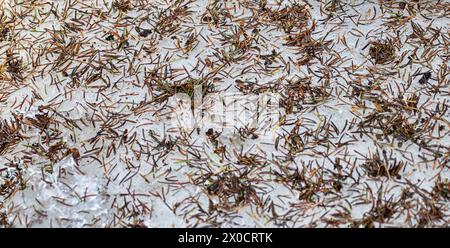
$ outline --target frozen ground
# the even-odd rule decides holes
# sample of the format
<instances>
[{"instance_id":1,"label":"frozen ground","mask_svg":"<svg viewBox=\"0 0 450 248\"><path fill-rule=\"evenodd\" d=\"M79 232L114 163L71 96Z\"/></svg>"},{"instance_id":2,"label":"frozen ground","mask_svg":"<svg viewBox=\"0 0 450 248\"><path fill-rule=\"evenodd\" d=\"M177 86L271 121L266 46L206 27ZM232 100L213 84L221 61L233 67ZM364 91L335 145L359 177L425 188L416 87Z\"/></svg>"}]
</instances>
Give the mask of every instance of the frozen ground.
<instances>
[{"instance_id":1,"label":"frozen ground","mask_svg":"<svg viewBox=\"0 0 450 248\"><path fill-rule=\"evenodd\" d=\"M138 227L386 227L449 226L450 184L449 180L450 138L449 86L450 2L434 0L399 1L371 0L287 1L231 1L73 0L35 1L1 0L0 25L0 227ZM203 85L203 95L237 93L250 96L272 91L281 95L277 130L272 136L262 135L260 129L200 127L192 130L175 126L170 103L177 92L192 95L192 85Z\"/></svg>"}]
</instances>

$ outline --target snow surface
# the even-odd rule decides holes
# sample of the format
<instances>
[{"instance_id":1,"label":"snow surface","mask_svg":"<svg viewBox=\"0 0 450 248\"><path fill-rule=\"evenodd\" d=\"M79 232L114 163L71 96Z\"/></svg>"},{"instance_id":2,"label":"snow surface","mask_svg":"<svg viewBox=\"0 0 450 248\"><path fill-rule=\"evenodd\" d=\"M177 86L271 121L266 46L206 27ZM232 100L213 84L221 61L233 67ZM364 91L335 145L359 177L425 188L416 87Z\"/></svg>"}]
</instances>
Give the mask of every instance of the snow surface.
<instances>
[{"instance_id":1,"label":"snow surface","mask_svg":"<svg viewBox=\"0 0 450 248\"><path fill-rule=\"evenodd\" d=\"M128 11L108 11L114 1L69 1L65 0L45 1L39 0L34 2L2 1L7 14L30 10L24 17L16 16L13 39L0 41L0 61L6 61L6 50L13 45L27 68L24 82L17 86L0 86L5 93L0 100L0 119L9 120L15 115L35 119L44 112L40 106L51 106L46 112L59 123L44 132L34 127L24 127L24 139L0 157L0 169L5 168L12 174L17 170L8 165L15 163L23 168L26 187L15 191L11 196L0 196L1 211L6 214L9 225L16 227L116 227L140 224L149 227L213 226L218 227L316 227L331 226L325 219L338 219L336 213L347 212L349 217L337 226L348 226L368 215L379 197L385 202L403 197L403 190L409 187L407 180L426 192L431 192L438 177L444 182L450 177L448 160L434 158L434 153L421 149L411 141L405 141L401 147L396 142L380 142L369 134L361 136L347 126L354 120L358 121L370 111L359 108L344 92L349 85L358 82L363 85L371 81L364 77L371 70L394 72L380 76L378 94L389 99L396 98L400 86L407 84L412 75L429 70L433 72L431 83L444 82L443 92L433 96L422 94L418 105L427 110L435 109L440 103L448 106L449 94L449 1L420 1L426 8L439 2L444 7L411 13L406 10L398 12L409 18L404 25L392 29L386 23L387 17L399 15L381 6L381 1L342 1L345 7L328 20L324 8L331 1L310 1L305 5L311 15L308 26L315 24L314 39L332 42L321 54L322 61L337 59L334 67L318 63L307 66L296 66L294 62L301 58L294 48L285 45L286 32L270 24L261 26L255 46L260 47L247 52L252 57L224 65L211 79L217 89L227 92L238 91L235 86L237 79L264 85L293 78L311 77L312 84L321 85L321 79L312 73L327 71L331 76L332 97L317 104L308 104L288 115L281 133L286 134L293 130L295 120L301 120L300 133L315 132L325 122L333 122L337 130L346 130L337 137L327 137L335 142L352 141L331 151L320 145L295 155L292 161L284 160L286 148L275 149L274 143L278 135L271 138L241 139L236 130L226 128L218 138L220 144L226 146L228 158L224 159L214 152L215 148L206 135L207 128L187 133L175 127L163 105L151 102L154 90L145 83L151 70L158 69L154 62L159 59L159 66L174 73L173 81L189 77L200 78L213 72L220 65L216 54L231 48L219 39L219 33L230 34L246 18L257 18L236 1L223 1L234 17L217 27L200 22L210 1L197 0L189 4L190 15L174 22L179 29L174 39L171 35L160 37L155 31L148 37L140 37L135 27L152 29L157 10L165 9L175 2L134 1L135 7ZM372 154L377 149L395 153L394 157L407 163L401 179L361 177L359 182L342 178L343 187L339 194L330 193L324 188L310 201L299 199L299 190L276 181L273 170L280 172L280 168L303 168L306 177L314 182L322 172L327 174L336 158L341 158L343 170L355 176L362 174L363 155ZM243 171L246 167L238 162L237 154L253 154L268 163L251 173L264 208L252 203L241 205L231 210L220 209L207 213L212 204L221 205L217 196L209 194L206 189L211 182L204 179L207 172L215 176L233 168ZM397 57L404 53L402 65L416 52L415 62L402 68L392 65L373 65L365 47L370 41L398 36L402 45L396 52ZM66 31L63 44L67 45L71 40L80 45L78 53L60 67L54 69L46 63L54 63L59 54L49 52L43 56L40 52L54 48L50 31L63 29L65 22L77 23L71 20L76 16L82 20L80 32ZM72 155L60 154L59 161L54 162L30 149L33 143L48 148L45 137L59 131L59 140L79 151L82 157L75 159ZM426 205L418 192L409 197L416 205L410 209L405 207L388 220L375 222L375 226L417 226L417 219L411 218ZM412 33L412 22L421 26L441 30L433 48L438 53L426 62L428 47L405 42ZM438 122L446 127L443 138L431 140L448 158L450 117L448 113ZM264 73L257 56L269 54L275 49L280 55L271 70ZM194 48L186 53L175 49L178 41L182 44L192 32L201 33ZM127 49L116 49L117 43L104 41L109 32L128 35ZM436 201L445 213L440 220L433 220L430 225L448 226L449 199ZM177 141L177 145L167 153L151 138L152 134L159 139ZM86 84L87 78L98 72L87 64L105 65L101 73L102 79ZM404 96L421 91L420 76L415 76ZM70 75L76 66L89 69L89 73L72 78L63 76L63 70ZM200 72L197 62L208 59L215 62L215 67L206 67ZM53 6L60 15L42 16ZM240 1L256 7L259 1ZM254 27L244 27L245 32L250 36ZM1 170L0 182L5 182L5 171ZM357 68L354 74L345 73L352 67ZM127 143L124 134L135 139ZM329 158L321 157L320 152L329 153ZM152 47L154 41L154 52L142 51ZM349 19L367 23L357 25ZM104 13L88 19L89 14ZM73 120L80 129L66 121ZM291 65L283 66L281 58ZM368 108L374 109L373 103L368 102ZM43 170L50 164L52 171ZM65 8L69 16L62 17ZM270 0L268 6L277 6ZM293 4L286 1L281 6ZM73 86L75 79L80 85Z\"/></svg>"}]
</instances>

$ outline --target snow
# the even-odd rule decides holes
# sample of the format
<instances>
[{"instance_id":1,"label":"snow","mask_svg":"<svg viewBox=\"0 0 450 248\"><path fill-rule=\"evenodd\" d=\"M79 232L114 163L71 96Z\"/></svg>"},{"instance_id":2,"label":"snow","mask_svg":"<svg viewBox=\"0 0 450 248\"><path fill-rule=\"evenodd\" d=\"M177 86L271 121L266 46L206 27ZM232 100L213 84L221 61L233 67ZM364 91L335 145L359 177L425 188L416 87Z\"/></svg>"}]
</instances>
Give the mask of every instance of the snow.
<instances>
[{"instance_id":1,"label":"snow","mask_svg":"<svg viewBox=\"0 0 450 248\"><path fill-rule=\"evenodd\" d=\"M293 61L301 59L295 48L284 45L286 34L272 25L261 27L257 41L252 41L260 48L248 50L251 60L243 58L219 68L218 53L229 54L233 46L223 43L218 37L231 35L251 12L233 1L225 3L235 17L218 27L199 22L211 1L196 0L189 4L190 16L173 22L179 29L174 40L172 35L154 39L155 31L148 37L140 37L135 27L152 29L157 9L163 10L169 3L153 1L125 12L114 10L107 12L114 1L77 1L65 19L51 14L43 16L53 6L61 14L68 6L66 0L36 2L34 6L22 3L3 2L2 7L16 13L26 9L33 11L16 21L14 41L0 41L0 64L5 63L7 47L15 47L27 70L24 82L18 86L0 86L13 92L3 96L0 92L0 119L9 120L14 114L34 120L45 112L56 121L45 132L33 126L24 127L24 139L0 158L0 170L12 163L23 164L26 187L8 197L0 196L0 210L6 213L12 226L49 227L115 227L142 224L148 227L218 226L223 227L284 227L329 226L323 220L344 209L349 212L350 219L360 220L369 214L379 196L385 201L402 198L402 190L411 189L406 179L425 192L432 192L438 175L442 181L450 180L448 159L434 159L434 154L407 140L400 146L395 142L380 142L369 134L361 137L353 120L360 121L375 107L371 101L365 110L357 106L357 97L347 97L344 91L350 85L380 84L376 95L393 100L412 75L429 70L433 72L432 83L443 82L443 92L433 95L426 94L416 75L410 87L405 90L404 100L415 92L422 92L418 107L430 111L449 101L448 51L449 19L448 11L441 9L413 13L403 10L401 14L412 18L396 30L386 25L386 18L397 15L386 10L382 15L379 1L340 1L355 3L346 5L342 24L337 17L325 22L327 15L321 10L330 1L309 1L308 8L316 26L312 36L316 40L333 41L322 53L322 62L337 59L333 66L296 66ZM171 81L210 76L220 94L237 92L236 79L262 86L297 78L311 78L312 85L320 85L323 81L314 75L328 70L331 97L317 104L307 104L285 116L287 124L271 133L254 139L242 139L235 128L213 129L222 133L217 137L218 143L226 147L226 159L214 152L216 148L205 134L210 127L202 125L198 131L178 127L173 120L184 116L182 111L171 117L170 109L152 101L155 90L148 82L151 70L158 70L156 81L164 72L173 73ZM316 183L329 170L336 172L333 164L336 158L341 159L344 172L354 176L362 174L363 155L373 154L376 149L392 152L397 159L408 163L399 180L385 178L375 179L364 176L357 183L348 178L342 180L343 187L339 197L323 188L308 201L300 199L299 185L286 185L277 181L274 172L302 170L306 179ZM249 172L250 178L238 182L253 184L261 201L270 203L273 209L266 205L262 208L253 202L237 206L231 210L219 209L224 200L208 192L208 180L228 172L245 171L247 167L237 162L242 154L254 155L265 164ZM301 123L298 133L305 135L309 133L336 142L352 142L333 149L318 145L310 137L306 144L309 148L294 156L292 161L286 160L287 148L275 148L276 137L284 137L293 130L295 121ZM371 41L399 36L399 43L409 42L397 50L397 58L404 53L400 65L407 63L409 55L414 63L404 67L373 64L365 47ZM83 17L82 32L64 31L61 44L68 45L72 41L80 45L78 53L54 70L46 64L58 59L59 53L39 54L42 50L56 49L51 34L52 30L61 30L67 22L75 23L74 16ZM35 143L48 150L47 136L56 135L56 139L80 151L81 157L76 159L70 154L59 154L56 162L29 149ZM416 226L418 221L408 216L426 206L418 192L410 198L416 204L416 209L403 208L392 218L374 226ZM441 31L441 35L430 53L430 48L411 42L412 23ZM450 116L448 112L438 122L446 127L442 139L432 139L431 145L441 146L440 151L448 156L449 144ZM273 49L280 54L273 67L262 74L263 65L255 57L270 54ZM177 43L183 44L192 32L201 34L195 47L187 53L176 49ZM448 226L449 204L448 200L434 200L444 211L444 217L431 223L438 226ZM330 121L342 132L333 138L319 128ZM123 35L128 37L128 49L117 49L116 41ZM176 141L175 147L168 151L157 141ZM387 71L371 79L364 78L371 71ZM104 41L107 34L117 32L114 42ZM88 83L89 77L99 72L102 79ZM213 68L197 63L207 59L214 62ZM247 35L252 35L253 27L243 27ZM218 210L207 213L212 204L219 206ZM152 47L155 41L155 53L142 51ZM349 18L362 22L368 25L356 25ZM102 16L86 17L101 10ZM0 183L7 182L1 170ZM283 65L281 59L290 63L290 69ZM247 97L240 106L250 106L248 101ZM103 70L95 71L94 66L104 66ZM438 137L436 129L428 135ZM257 6L258 1L243 1ZM76 75L87 68L88 74ZM190 109L190 103L184 104L184 110ZM449 1L441 1L448 9ZM273 212L282 217L273 219ZM268 6L275 6L274 1L269 1ZM324 177L333 180L332 173ZM350 220L340 226L350 226Z\"/></svg>"}]
</instances>

